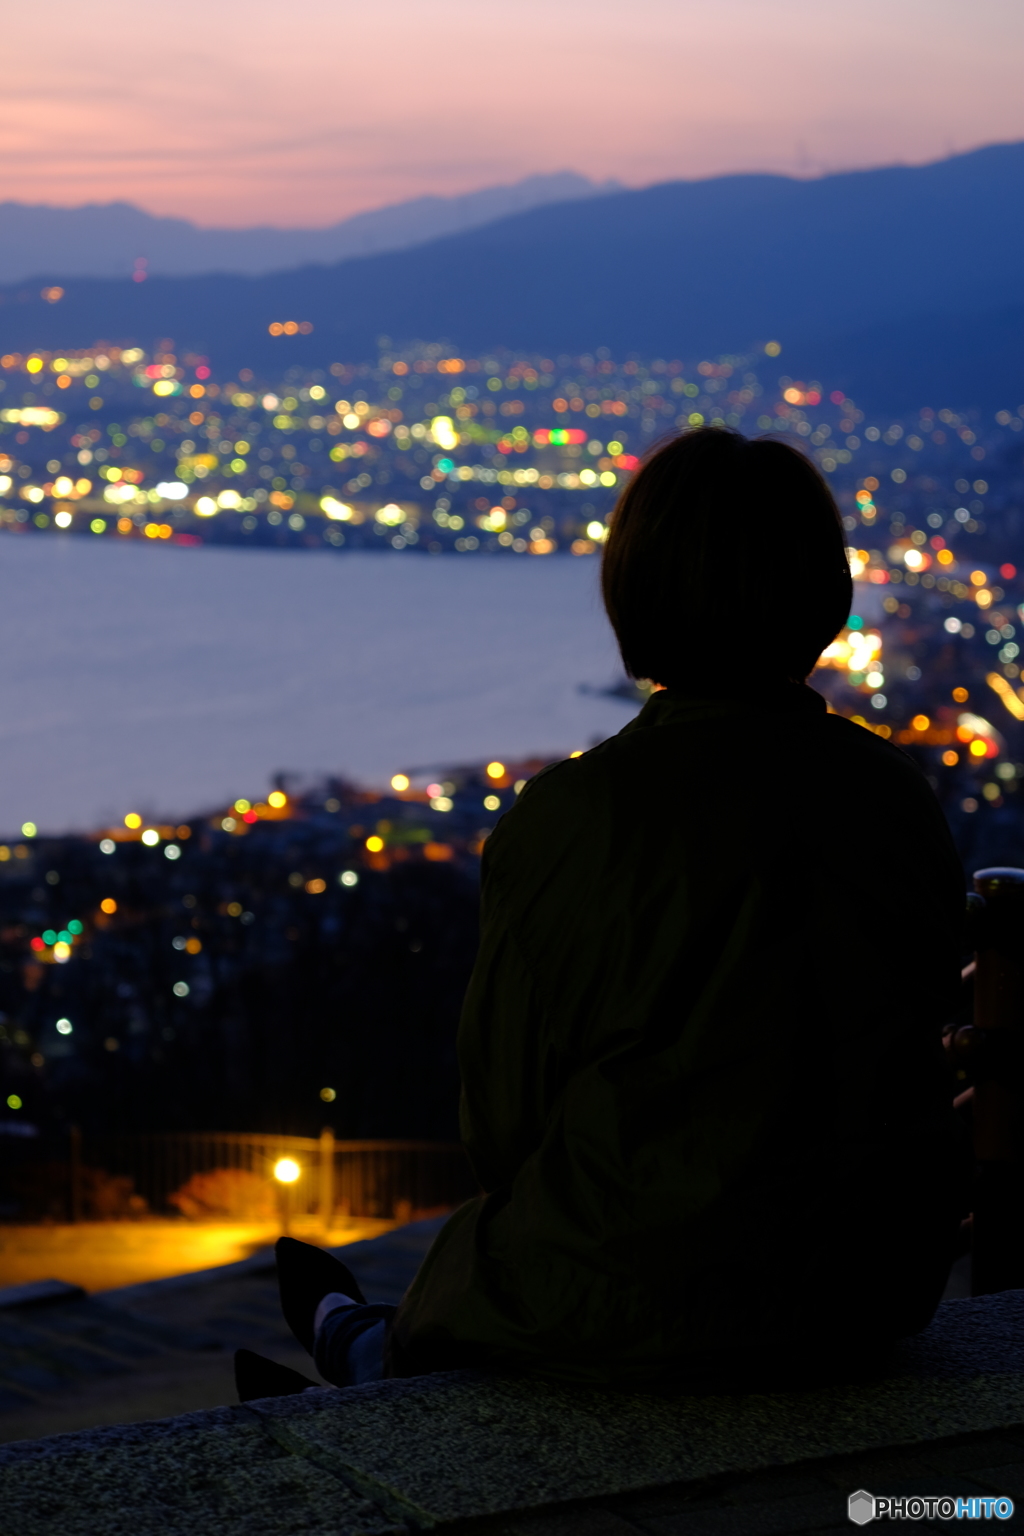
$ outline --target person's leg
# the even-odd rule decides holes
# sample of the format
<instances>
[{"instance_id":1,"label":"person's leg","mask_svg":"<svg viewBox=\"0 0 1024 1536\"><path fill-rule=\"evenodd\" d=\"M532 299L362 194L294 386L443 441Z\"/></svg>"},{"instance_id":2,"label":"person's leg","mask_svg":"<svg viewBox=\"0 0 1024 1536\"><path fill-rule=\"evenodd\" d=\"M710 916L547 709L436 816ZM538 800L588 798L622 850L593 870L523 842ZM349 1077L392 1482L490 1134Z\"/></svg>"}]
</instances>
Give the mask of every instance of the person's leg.
<instances>
[{"instance_id":1,"label":"person's leg","mask_svg":"<svg viewBox=\"0 0 1024 1536\"><path fill-rule=\"evenodd\" d=\"M350 1386L381 1379L387 1324L397 1308L390 1305L360 1305L341 1293L330 1293L321 1299L314 1320L314 1360L322 1376L336 1386Z\"/></svg>"},{"instance_id":2,"label":"person's leg","mask_svg":"<svg viewBox=\"0 0 1024 1536\"><path fill-rule=\"evenodd\" d=\"M397 1308L389 1305L368 1305L354 1277L344 1264L320 1248L284 1237L275 1245L282 1312L294 1335L314 1359L322 1375L334 1385L345 1386L378 1379L383 1375L383 1352L387 1324Z\"/></svg>"}]
</instances>

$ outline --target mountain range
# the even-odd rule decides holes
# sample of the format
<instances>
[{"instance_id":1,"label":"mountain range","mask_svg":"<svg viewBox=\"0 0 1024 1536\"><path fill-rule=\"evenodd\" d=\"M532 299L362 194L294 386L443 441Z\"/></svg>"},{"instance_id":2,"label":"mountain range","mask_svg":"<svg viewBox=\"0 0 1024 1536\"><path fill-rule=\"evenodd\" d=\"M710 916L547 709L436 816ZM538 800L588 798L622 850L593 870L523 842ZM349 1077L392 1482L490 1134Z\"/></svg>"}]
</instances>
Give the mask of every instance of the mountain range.
<instances>
[{"instance_id":1,"label":"mountain range","mask_svg":"<svg viewBox=\"0 0 1024 1536\"><path fill-rule=\"evenodd\" d=\"M160 336L208 356L218 369L250 368L275 378L292 362L313 367L375 355L382 335L395 345L434 339L470 355L501 346L555 355L596 350L687 358L736 352L777 339L787 373L821 379L881 408L1016 406L1024 397L1024 143L990 146L928 165L847 172L811 180L756 174L676 182L549 203L402 249L259 276L212 275L131 280L63 278L57 253L45 276L67 289L60 303L46 303L36 287L0 289L0 345L4 349L89 346L99 337L149 346ZM289 320L312 324L311 334L273 336L267 326Z\"/></svg>"},{"instance_id":2,"label":"mountain range","mask_svg":"<svg viewBox=\"0 0 1024 1536\"><path fill-rule=\"evenodd\" d=\"M361 213L325 228L204 228L184 219L154 216L129 203L91 204L73 208L0 202L0 283L18 283L57 271L63 277L127 277L139 268L150 275L198 275L213 272L259 275L312 263L335 263L350 257L405 248L539 206L593 196L621 188L614 180L600 184L567 170L451 197L427 196Z\"/></svg>"}]
</instances>

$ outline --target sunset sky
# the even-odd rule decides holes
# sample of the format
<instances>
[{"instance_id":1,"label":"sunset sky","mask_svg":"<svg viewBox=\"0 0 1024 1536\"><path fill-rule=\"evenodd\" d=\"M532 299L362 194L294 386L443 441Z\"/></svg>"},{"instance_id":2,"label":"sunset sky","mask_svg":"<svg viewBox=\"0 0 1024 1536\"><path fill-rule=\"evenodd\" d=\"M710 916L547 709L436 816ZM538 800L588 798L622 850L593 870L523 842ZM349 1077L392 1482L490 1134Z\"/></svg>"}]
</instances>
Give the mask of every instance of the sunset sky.
<instances>
[{"instance_id":1,"label":"sunset sky","mask_svg":"<svg viewBox=\"0 0 1024 1536\"><path fill-rule=\"evenodd\" d=\"M1024 4L1010 0L630 0L374 0L304 0L300 7L269 0L52 0L45 6L12 6L4 21L4 83L0 97L0 199L63 204L120 199L208 224L325 225L361 210L428 193L451 194L564 167L630 184L764 168L800 174L899 161L920 162L988 142L1024 139Z\"/></svg>"}]
</instances>

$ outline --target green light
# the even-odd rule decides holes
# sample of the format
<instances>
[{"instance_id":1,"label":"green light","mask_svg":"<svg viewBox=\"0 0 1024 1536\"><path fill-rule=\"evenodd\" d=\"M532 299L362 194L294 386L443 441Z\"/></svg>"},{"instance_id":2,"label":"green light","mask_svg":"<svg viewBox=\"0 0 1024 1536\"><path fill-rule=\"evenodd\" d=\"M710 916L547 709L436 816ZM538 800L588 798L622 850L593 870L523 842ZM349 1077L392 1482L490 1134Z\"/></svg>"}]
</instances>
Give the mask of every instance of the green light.
<instances>
[{"instance_id":1,"label":"green light","mask_svg":"<svg viewBox=\"0 0 1024 1536\"><path fill-rule=\"evenodd\" d=\"M848 628L852 630L859 630L863 628L864 621L862 617L857 615L851 615L848 620Z\"/></svg>"},{"instance_id":2,"label":"green light","mask_svg":"<svg viewBox=\"0 0 1024 1536\"><path fill-rule=\"evenodd\" d=\"M23 1102L17 1094L10 1094L7 1098L6 1102L8 1107L13 1110L17 1110L23 1108Z\"/></svg>"},{"instance_id":3,"label":"green light","mask_svg":"<svg viewBox=\"0 0 1024 1536\"><path fill-rule=\"evenodd\" d=\"M57 942L58 937L57 932L51 929L47 929L42 933L42 938L45 945L50 946Z\"/></svg>"},{"instance_id":4,"label":"green light","mask_svg":"<svg viewBox=\"0 0 1024 1536\"><path fill-rule=\"evenodd\" d=\"M77 936L83 932L83 925L77 918L69 921L67 926L69 933Z\"/></svg>"},{"instance_id":5,"label":"green light","mask_svg":"<svg viewBox=\"0 0 1024 1536\"><path fill-rule=\"evenodd\" d=\"M66 930L62 930L57 935L57 942L66 944L70 944L72 937L71 933Z\"/></svg>"}]
</instances>

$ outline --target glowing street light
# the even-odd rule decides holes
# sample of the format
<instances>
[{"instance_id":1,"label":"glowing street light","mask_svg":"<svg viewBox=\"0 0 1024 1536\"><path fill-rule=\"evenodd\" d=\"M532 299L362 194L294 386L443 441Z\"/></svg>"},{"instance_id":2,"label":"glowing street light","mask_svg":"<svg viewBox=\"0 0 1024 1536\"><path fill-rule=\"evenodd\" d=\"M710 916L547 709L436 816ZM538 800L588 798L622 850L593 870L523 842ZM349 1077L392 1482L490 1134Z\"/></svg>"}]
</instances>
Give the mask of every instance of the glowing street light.
<instances>
[{"instance_id":1,"label":"glowing street light","mask_svg":"<svg viewBox=\"0 0 1024 1536\"><path fill-rule=\"evenodd\" d=\"M273 1176L277 1183L281 1232L283 1236L288 1236L292 1202L292 1189L300 1177L301 1169L297 1161L290 1157L282 1157L273 1165Z\"/></svg>"}]
</instances>

